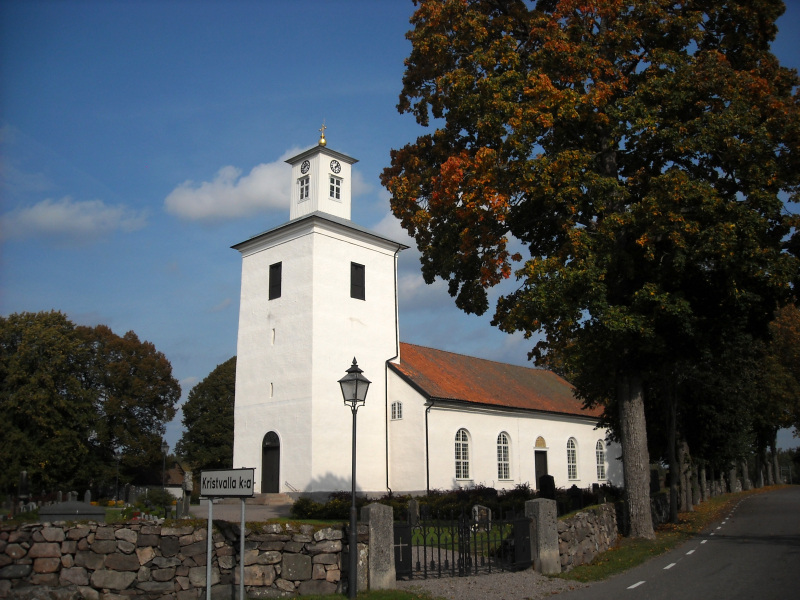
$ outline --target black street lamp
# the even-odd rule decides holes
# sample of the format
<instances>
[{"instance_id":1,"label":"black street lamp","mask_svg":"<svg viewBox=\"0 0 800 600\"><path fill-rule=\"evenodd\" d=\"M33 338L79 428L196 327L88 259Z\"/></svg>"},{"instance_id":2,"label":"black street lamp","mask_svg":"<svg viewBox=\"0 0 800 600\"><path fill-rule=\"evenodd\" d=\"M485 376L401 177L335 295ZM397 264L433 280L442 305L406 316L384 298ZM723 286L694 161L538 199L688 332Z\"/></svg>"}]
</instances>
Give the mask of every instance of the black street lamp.
<instances>
[{"instance_id":1,"label":"black street lamp","mask_svg":"<svg viewBox=\"0 0 800 600\"><path fill-rule=\"evenodd\" d=\"M119 474L119 466L120 460L122 456L122 452L117 448L114 452L114 456L116 461L116 473L115 494L114 498L115 502L115 507L118 500L118 492L119 484L118 486Z\"/></svg>"},{"instance_id":2,"label":"black street lamp","mask_svg":"<svg viewBox=\"0 0 800 600\"><path fill-rule=\"evenodd\" d=\"M350 519L349 552L349 565L348 584L349 598L355 599L357 592L357 567L358 563L357 532L356 487L356 414L359 407L364 405L368 389L371 382L362 375L363 371L359 368L355 356L352 365L347 371L346 375L339 381L345 404L350 407L353 419L352 430L352 481Z\"/></svg>"},{"instance_id":3,"label":"black street lamp","mask_svg":"<svg viewBox=\"0 0 800 600\"><path fill-rule=\"evenodd\" d=\"M161 449L163 456L162 484L162 498L165 504L164 506L165 518L167 518L166 495L166 489L165 491L166 483L166 462L167 454L169 450L169 446L165 440L162 440Z\"/></svg>"}]
</instances>

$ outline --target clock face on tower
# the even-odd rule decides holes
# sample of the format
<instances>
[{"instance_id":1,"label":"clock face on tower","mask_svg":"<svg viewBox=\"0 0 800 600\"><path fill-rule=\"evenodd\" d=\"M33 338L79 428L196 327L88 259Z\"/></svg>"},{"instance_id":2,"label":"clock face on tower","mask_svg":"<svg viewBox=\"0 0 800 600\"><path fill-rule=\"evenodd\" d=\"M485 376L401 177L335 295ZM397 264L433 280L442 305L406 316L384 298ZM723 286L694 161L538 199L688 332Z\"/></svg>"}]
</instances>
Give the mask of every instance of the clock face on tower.
<instances>
[{"instance_id":1,"label":"clock face on tower","mask_svg":"<svg viewBox=\"0 0 800 600\"><path fill-rule=\"evenodd\" d=\"M302 163L301 168L301 174L305 174L309 171L310 167L310 163L307 159Z\"/></svg>"},{"instance_id":2,"label":"clock face on tower","mask_svg":"<svg viewBox=\"0 0 800 600\"><path fill-rule=\"evenodd\" d=\"M330 164L330 167L333 173L337 174L341 172L341 167L340 163L336 160L332 160Z\"/></svg>"}]
</instances>

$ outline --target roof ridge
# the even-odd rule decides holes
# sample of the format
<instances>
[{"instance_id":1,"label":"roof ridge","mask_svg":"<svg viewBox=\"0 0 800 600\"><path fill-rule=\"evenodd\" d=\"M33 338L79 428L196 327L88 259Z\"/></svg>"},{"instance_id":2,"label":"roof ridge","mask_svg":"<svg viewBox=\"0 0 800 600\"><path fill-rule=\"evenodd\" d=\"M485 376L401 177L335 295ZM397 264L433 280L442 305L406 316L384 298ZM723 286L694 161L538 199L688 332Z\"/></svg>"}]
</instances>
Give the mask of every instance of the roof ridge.
<instances>
[{"instance_id":1,"label":"roof ridge","mask_svg":"<svg viewBox=\"0 0 800 600\"><path fill-rule=\"evenodd\" d=\"M407 342L401 342L400 343L436 351L442 352L473 359L497 364L525 369L552 372L551 370L535 366L522 366L496 360L488 359L464 354L423 345L419 344L414 344ZM402 361L402 354L401 356L401 363Z\"/></svg>"}]
</instances>

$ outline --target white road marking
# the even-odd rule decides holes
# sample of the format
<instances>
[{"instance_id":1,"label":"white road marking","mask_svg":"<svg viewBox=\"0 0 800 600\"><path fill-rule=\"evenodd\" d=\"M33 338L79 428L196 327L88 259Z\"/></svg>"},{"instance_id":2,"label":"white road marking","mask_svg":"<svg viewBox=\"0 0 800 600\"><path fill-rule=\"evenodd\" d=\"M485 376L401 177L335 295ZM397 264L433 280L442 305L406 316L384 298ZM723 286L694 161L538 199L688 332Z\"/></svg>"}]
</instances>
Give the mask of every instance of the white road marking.
<instances>
[{"instance_id":1,"label":"white road marking","mask_svg":"<svg viewBox=\"0 0 800 600\"><path fill-rule=\"evenodd\" d=\"M708 541L707 540L703 540L699 543L704 544Z\"/></svg>"},{"instance_id":2,"label":"white road marking","mask_svg":"<svg viewBox=\"0 0 800 600\"><path fill-rule=\"evenodd\" d=\"M717 530L721 529L721 526L719 526L716 528Z\"/></svg>"},{"instance_id":3,"label":"white road marking","mask_svg":"<svg viewBox=\"0 0 800 600\"><path fill-rule=\"evenodd\" d=\"M716 534L712 532L712 533L709 534L712 536L714 536Z\"/></svg>"},{"instance_id":4,"label":"white road marking","mask_svg":"<svg viewBox=\"0 0 800 600\"><path fill-rule=\"evenodd\" d=\"M691 550L689 551L685 554L689 555L693 554L695 551L696 550Z\"/></svg>"},{"instance_id":5,"label":"white road marking","mask_svg":"<svg viewBox=\"0 0 800 600\"><path fill-rule=\"evenodd\" d=\"M637 587L645 583L645 581L639 581L639 582L632 585L627 588L628 589L632 589Z\"/></svg>"},{"instance_id":6,"label":"white road marking","mask_svg":"<svg viewBox=\"0 0 800 600\"><path fill-rule=\"evenodd\" d=\"M674 565L675 567L676 563L672 563L664 567L664 571L665 570L671 569Z\"/></svg>"}]
</instances>

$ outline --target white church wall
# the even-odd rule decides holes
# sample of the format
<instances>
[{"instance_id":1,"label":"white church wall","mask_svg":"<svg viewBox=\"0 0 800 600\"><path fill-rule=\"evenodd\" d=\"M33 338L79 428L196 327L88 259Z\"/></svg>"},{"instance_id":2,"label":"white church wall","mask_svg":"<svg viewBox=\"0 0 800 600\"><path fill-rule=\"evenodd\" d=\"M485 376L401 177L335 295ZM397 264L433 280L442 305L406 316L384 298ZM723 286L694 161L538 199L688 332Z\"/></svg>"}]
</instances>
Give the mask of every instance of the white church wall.
<instances>
[{"instance_id":1,"label":"white church wall","mask_svg":"<svg viewBox=\"0 0 800 600\"><path fill-rule=\"evenodd\" d=\"M425 437L425 398L396 373L390 370L389 379L390 406L394 401L402 403L402 419L389 421L390 474L389 486L396 492L418 492L426 490Z\"/></svg>"},{"instance_id":2,"label":"white church wall","mask_svg":"<svg viewBox=\"0 0 800 600\"><path fill-rule=\"evenodd\" d=\"M585 419L539 413L505 413L495 410L469 409L434 406L429 415L430 481L431 488L449 489L481 484L499 489L508 489L525 482L535 489L534 445L537 437L542 436L547 445L548 473L554 477L557 488L575 485L584 488L600 482L597 477L595 443L605 438L605 430L595 430L593 421ZM467 429L469 438L470 475L468 479L455 479L455 433L462 428ZM510 480L498 480L497 439L500 432L506 432L510 439ZM574 437L578 444L577 461L577 478L570 480L567 473L567 440ZM606 462L607 471L609 461L617 456L615 448L611 445Z\"/></svg>"},{"instance_id":3,"label":"white church wall","mask_svg":"<svg viewBox=\"0 0 800 600\"><path fill-rule=\"evenodd\" d=\"M351 412L344 404L338 382L355 357L364 374L371 382L365 405L358 410L357 425L357 488L362 491L383 493L386 489L386 419L384 364L397 353L395 306L394 256L397 246L346 230L329 222L321 222L315 226L314 247L314 272L312 374L313 397L312 418L314 434L312 438L313 469L311 491L349 490L351 485ZM365 266L365 300L350 298L351 261Z\"/></svg>"},{"instance_id":4,"label":"white church wall","mask_svg":"<svg viewBox=\"0 0 800 600\"><path fill-rule=\"evenodd\" d=\"M311 408L312 386L308 374L311 368L312 334L309 319L312 310L313 238L308 232L292 231L282 233L243 252L241 297L237 357L234 451L234 467L255 467L256 489L260 491L262 464L262 441L267 432L275 430L281 442L280 489L285 492L285 481L300 489L309 484L311 477ZM269 301L269 266L278 262L282 263L282 292L280 297Z\"/></svg>"}]
</instances>

